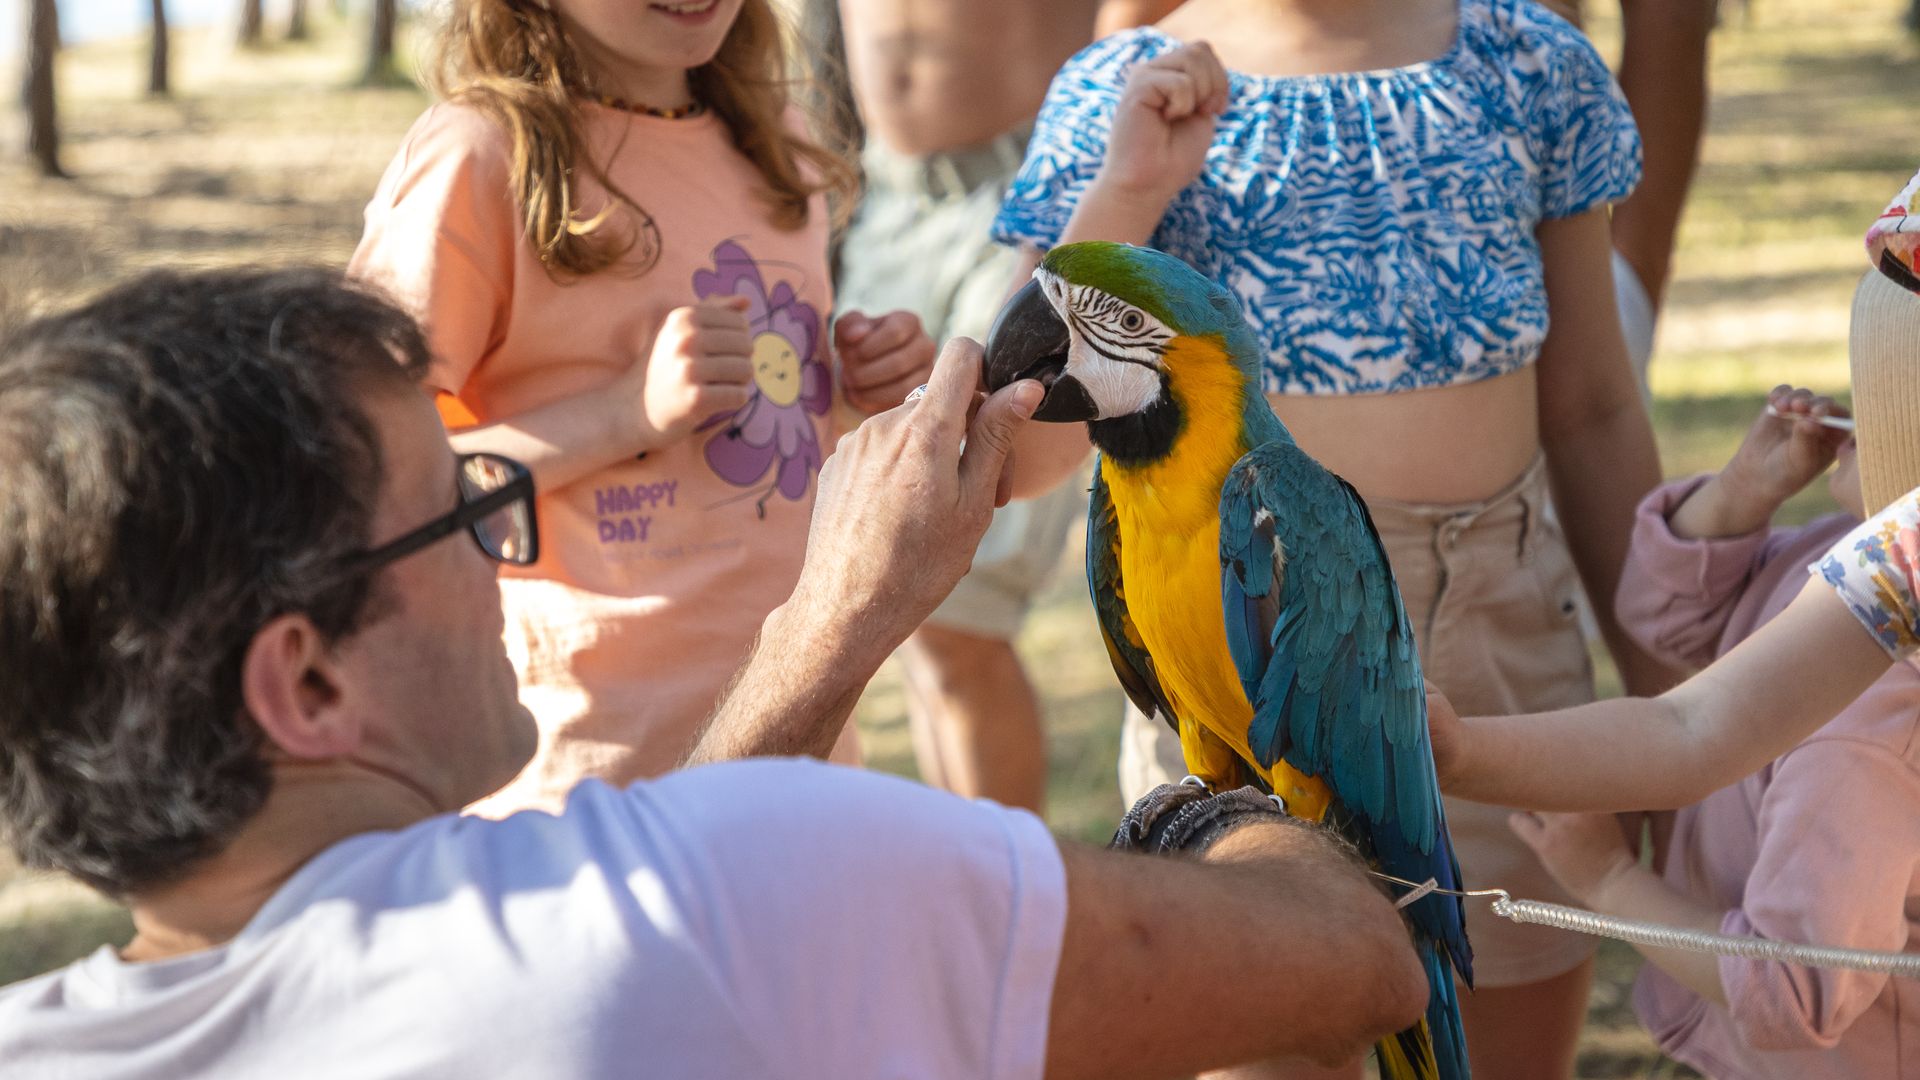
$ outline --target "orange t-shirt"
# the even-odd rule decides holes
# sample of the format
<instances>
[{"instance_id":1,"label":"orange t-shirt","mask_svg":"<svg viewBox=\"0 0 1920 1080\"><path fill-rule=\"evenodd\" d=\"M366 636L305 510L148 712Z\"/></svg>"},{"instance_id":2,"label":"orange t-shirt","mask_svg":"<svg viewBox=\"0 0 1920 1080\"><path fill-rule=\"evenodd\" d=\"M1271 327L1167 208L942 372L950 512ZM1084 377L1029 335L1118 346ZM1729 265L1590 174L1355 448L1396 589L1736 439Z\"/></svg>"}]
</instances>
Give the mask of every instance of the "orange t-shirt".
<instances>
[{"instance_id":1,"label":"orange t-shirt","mask_svg":"<svg viewBox=\"0 0 1920 1080\"><path fill-rule=\"evenodd\" d=\"M684 755L765 618L797 582L835 391L827 333L831 306L825 200L816 197L805 226L785 232L767 221L761 178L715 115L672 121L584 105L585 143L615 184L658 221L659 261L639 277L618 268L561 283L548 274L525 235L510 185L511 143L497 125L473 107L443 102L417 120L371 201L352 273L387 288L423 320L435 351L431 385L457 398L449 412L489 423L605 386L648 352L666 313L712 295L746 296L754 336L755 396L737 412L715 415L679 443L539 495L542 557L532 567L502 569L508 647L542 734L534 763L488 809L555 804L577 780L592 775L618 783L666 771ZM607 205L607 193L578 179L585 217Z\"/></svg>"}]
</instances>

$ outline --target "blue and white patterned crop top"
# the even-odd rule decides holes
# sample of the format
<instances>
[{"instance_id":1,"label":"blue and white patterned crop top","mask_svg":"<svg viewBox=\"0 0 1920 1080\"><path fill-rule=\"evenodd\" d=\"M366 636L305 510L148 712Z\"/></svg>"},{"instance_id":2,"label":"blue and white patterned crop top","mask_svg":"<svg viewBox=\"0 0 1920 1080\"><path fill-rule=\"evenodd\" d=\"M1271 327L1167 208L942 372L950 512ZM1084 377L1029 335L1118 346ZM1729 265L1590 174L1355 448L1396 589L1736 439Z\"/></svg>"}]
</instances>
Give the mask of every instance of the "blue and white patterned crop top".
<instances>
[{"instance_id":1,"label":"blue and white patterned crop top","mask_svg":"<svg viewBox=\"0 0 1920 1080\"><path fill-rule=\"evenodd\" d=\"M1391 392L1464 383L1516 371L1536 358L1549 326L1541 259L1534 231L1542 219L1569 217L1625 197L1639 180L1638 130L1608 70L1581 33L1531 0L1461 0L1455 42L1436 60L1384 71L1292 77L1230 76L1230 97L1198 180L1176 196L1150 242L1221 282L1237 296L1266 351L1267 391L1317 395ZM1066 62L1049 89L1025 158L992 228L997 241L1052 246L1100 167L1128 70L1181 44L1154 28L1141 28L1098 41Z\"/></svg>"}]
</instances>

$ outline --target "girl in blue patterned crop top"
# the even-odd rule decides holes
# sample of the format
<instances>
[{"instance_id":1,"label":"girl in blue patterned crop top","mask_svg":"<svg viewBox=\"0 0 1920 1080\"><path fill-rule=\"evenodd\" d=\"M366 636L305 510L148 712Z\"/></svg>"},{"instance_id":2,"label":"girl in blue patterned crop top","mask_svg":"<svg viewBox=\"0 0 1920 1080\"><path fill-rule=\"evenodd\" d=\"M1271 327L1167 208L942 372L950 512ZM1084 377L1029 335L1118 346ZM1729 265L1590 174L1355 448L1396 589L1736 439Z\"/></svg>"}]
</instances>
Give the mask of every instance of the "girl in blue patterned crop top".
<instances>
[{"instance_id":1,"label":"girl in blue patterned crop top","mask_svg":"<svg viewBox=\"0 0 1920 1080\"><path fill-rule=\"evenodd\" d=\"M1146 243L1181 257L1233 291L1266 350L1266 390L1299 443L1366 496L1416 629L1427 675L1467 712L1531 712L1589 701L1593 683L1574 598L1582 578L1629 686L1651 690L1665 673L1616 629L1610 606L1636 503L1660 478L1652 436L1612 302L1607 207L1630 192L1639 175L1639 139L1624 100L1584 36L1530 0L1190 0L1161 23L1100 40L1067 62L1050 88L1024 163L995 224L996 238L1040 253L1059 242L1099 239ZM1568 1076L1584 1011L1591 948L1576 936L1504 923L1477 906L1468 910L1479 990L1464 1002L1473 1069L1485 1076ZM1558 888L1506 825L1506 812L1449 801L1447 815L1467 882L1556 897ZM1073 467L1085 454L1084 430L1037 424L1023 433L1018 486L1028 491ZM1171 736L1132 715L1123 748L1123 782L1135 788L1183 774ZM1571 545L1546 509L1549 482Z\"/></svg>"}]
</instances>

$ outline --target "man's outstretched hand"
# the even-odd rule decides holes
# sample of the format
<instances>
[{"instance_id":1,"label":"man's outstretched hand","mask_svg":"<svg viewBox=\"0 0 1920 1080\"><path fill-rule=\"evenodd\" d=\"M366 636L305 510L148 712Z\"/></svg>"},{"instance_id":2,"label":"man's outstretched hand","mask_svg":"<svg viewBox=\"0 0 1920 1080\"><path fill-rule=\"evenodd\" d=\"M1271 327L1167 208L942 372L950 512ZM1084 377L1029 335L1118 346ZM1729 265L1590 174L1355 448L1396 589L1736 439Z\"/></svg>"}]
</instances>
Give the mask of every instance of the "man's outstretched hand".
<instances>
[{"instance_id":1,"label":"man's outstretched hand","mask_svg":"<svg viewBox=\"0 0 1920 1080\"><path fill-rule=\"evenodd\" d=\"M978 392L983 351L978 343L963 338L950 341L937 359L924 395L873 417L843 438L822 469L803 570L792 603L835 616L841 636L869 639L869 655L889 653L946 596L968 568L978 542L1007 491L1007 467L1014 434L1037 406L1043 388L1033 381L1013 384L982 400Z\"/></svg>"},{"instance_id":2,"label":"man's outstretched hand","mask_svg":"<svg viewBox=\"0 0 1920 1080\"><path fill-rule=\"evenodd\" d=\"M1015 434L1036 409L1044 391L1036 381L1018 381L985 398L979 392L982 351L979 343L963 338L949 342L938 357L924 395L872 417L841 441L822 469L800 580L789 600L768 617L756 646L692 755L692 762L775 754L828 754L855 700L879 665L944 599L967 569L995 508L1005 503L1010 487L1009 458Z\"/></svg>"}]
</instances>

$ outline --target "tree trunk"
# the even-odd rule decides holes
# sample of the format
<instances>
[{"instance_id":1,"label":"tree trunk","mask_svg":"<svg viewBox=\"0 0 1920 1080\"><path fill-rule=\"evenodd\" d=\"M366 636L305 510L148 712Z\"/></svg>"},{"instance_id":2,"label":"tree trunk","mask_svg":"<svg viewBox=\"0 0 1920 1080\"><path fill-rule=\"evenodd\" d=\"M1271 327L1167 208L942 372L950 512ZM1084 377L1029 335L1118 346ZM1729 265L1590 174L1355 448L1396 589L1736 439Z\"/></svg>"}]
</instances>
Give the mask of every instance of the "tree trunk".
<instances>
[{"instance_id":1,"label":"tree trunk","mask_svg":"<svg viewBox=\"0 0 1920 1080\"><path fill-rule=\"evenodd\" d=\"M54 70L59 41L58 16L55 0L30 0L25 95L29 118L29 151L39 164L42 174L51 177L65 176L59 161L59 138L56 115Z\"/></svg>"},{"instance_id":2,"label":"tree trunk","mask_svg":"<svg viewBox=\"0 0 1920 1080\"><path fill-rule=\"evenodd\" d=\"M290 0L290 4L286 34L287 40L295 41L306 40L309 36L306 0Z\"/></svg>"},{"instance_id":3,"label":"tree trunk","mask_svg":"<svg viewBox=\"0 0 1920 1080\"><path fill-rule=\"evenodd\" d=\"M387 81L392 72L396 16L395 0L373 0L366 70L362 80L367 83L378 83Z\"/></svg>"},{"instance_id":4,"label":"tree trunk","mask_svg":"<svg viewBox=\"0 0 1920 1080\"><path fill-rule=\"evenodd\" d=\"M169 35L164 0L151 0L151 20L152 36L150 70L148 93L153 96L165 96L169 94Z\"/></svg>"},{"instance_id":5,"label":"tree trunk","mask_svg":"<svg viewBox=\"0 0 1920 1080\"><path fill-rule=\"evenodd\" d=\"M237 36L238 43L243 46L257 46L263 43L264 22L263 5L262 0L242 0L242 4Z\"/></svg>"}]
</instances>

